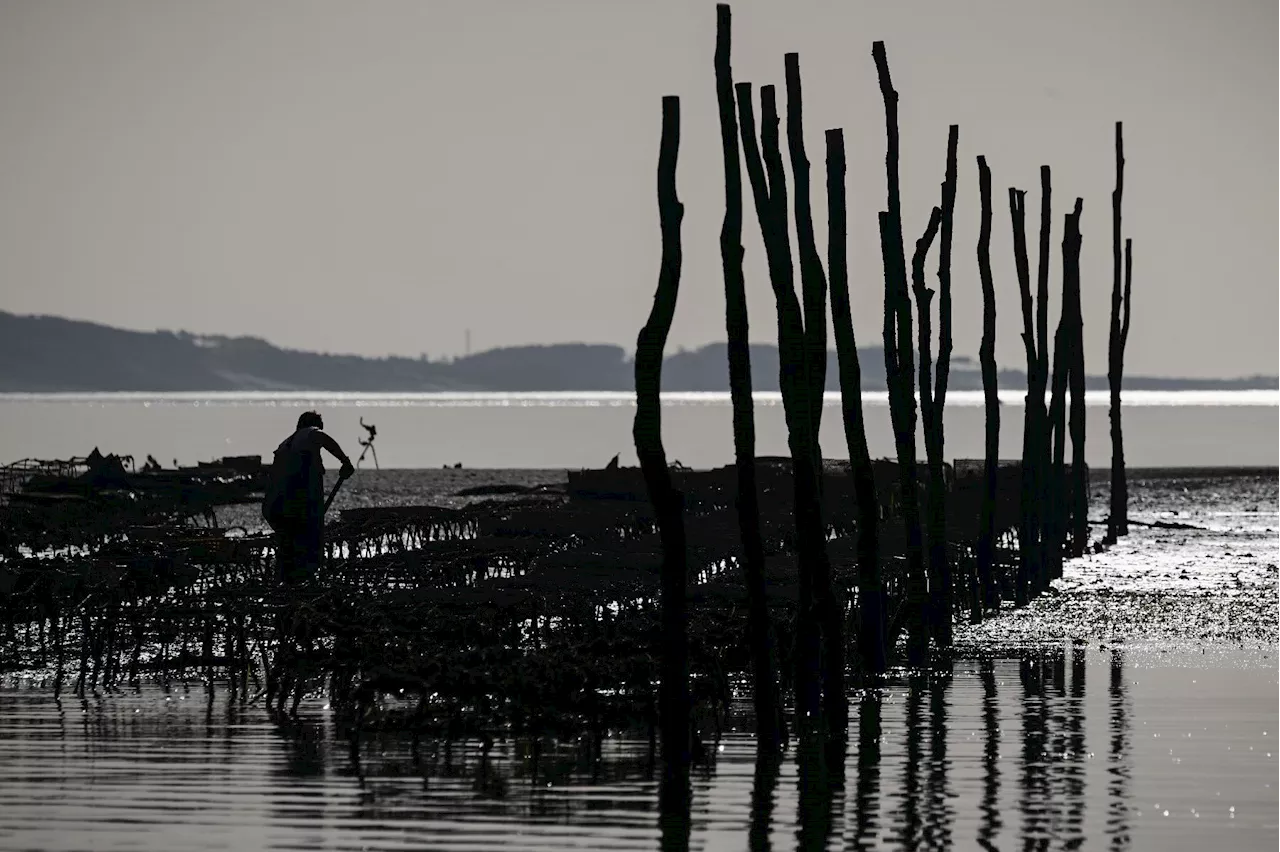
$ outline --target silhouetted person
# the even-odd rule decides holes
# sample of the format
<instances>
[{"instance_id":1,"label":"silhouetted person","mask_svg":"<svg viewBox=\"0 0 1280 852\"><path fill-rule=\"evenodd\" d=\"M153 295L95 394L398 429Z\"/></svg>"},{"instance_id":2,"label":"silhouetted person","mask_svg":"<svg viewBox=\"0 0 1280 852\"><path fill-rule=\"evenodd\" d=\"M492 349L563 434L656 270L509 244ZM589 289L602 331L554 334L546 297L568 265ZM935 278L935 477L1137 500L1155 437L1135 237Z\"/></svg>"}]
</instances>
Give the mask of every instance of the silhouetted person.
<instances>
[{"instance_id":1,"label":"silhouetted person","mask_svg":"<svg viewBox=\"0 0 1280 852\"><path fill-rule=\"evenodd\" d=\"M284 583L297 583L314 577L322 560L325 498L323 483L324 468L320 450L325 449L342 462L340 474L344 479L353 474L355 469L347 455L333 438L323 431L323 421L318 413L309 410L299 417L296 431L276 448L263 506L263 516L276 533L278 574Z\"/></svg>"}]
</instances>

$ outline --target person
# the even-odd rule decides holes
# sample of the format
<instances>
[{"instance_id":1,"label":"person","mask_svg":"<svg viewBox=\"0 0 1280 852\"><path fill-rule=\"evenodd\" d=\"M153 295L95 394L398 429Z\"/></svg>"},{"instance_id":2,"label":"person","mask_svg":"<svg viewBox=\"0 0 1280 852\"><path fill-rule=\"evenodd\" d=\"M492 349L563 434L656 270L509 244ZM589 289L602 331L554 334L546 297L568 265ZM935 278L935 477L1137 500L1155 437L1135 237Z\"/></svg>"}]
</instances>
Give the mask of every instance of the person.
<instances>
[{"instance_id":1,"label":"person","mask_svg":"<svg viewBox=\"0 0 1280 852\"><path fill-rule=\"evenodd\" d=\"M323 420L317 412L307 411L298 418L296 431L278 446L275 452L263 505L263 516L277 536L277 569L280 579L287 584L302 582L315 576L323 557L323 520L325 505L323 481L324 468L320 450L326 450L341 462L340 476L344 479L352 475L355 469L350 459L335 439L323 431Z\"/></svg>"}]
</instances>

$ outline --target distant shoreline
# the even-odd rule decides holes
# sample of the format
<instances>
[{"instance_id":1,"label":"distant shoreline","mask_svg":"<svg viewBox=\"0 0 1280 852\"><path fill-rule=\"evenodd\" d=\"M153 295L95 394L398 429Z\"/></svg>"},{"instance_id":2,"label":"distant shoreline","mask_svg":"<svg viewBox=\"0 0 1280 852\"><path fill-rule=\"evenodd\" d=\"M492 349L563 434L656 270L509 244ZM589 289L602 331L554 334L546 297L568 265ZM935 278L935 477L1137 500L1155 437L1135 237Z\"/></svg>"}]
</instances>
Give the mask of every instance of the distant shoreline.
<instances>
[{"instance_id":1,"label":"distant shoreline","mask_svg":"<svg viewBox=\"0 0 1280 852\"><path fill-rule=\"evenodd\" d=\"M634 362L621 345L571 343L502 347L447 360L393 356L378 358L282 349L262 339L162 331L140 332L54 317L20 316L0 310L0 393L217 393L279 392L308 393L414 393L627 392L634 389ZM666 392L728 392L727 343L665 353L661 385ZM1198 391L1263 390L1280 391L1280 377L1265 374L1221 379L1131 375L1123 380L1126 391ZM778 392L780 357L775 344L750 344L752 386L756 391ZM863 391L885 391L884 350L877 346L860 347ZM955 391L980 391L984 387L977 363L964 355L952 356L949 387ZM1025 390L1026 376L1022 369L999 369L998 382L1005 389ZM839 391L839 366L835 351L828 351L826 391ZM1090 393L1109 390L1107 376L1087 375L1084 384Z\"/></svg>"}]
</instances>

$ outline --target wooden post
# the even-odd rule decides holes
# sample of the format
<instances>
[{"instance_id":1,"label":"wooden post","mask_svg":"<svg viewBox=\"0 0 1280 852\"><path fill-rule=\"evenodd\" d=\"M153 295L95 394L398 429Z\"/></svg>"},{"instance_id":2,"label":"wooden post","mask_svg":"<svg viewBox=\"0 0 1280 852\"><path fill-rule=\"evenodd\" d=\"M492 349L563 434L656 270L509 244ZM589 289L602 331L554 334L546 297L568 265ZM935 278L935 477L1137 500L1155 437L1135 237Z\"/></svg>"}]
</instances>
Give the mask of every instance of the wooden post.
<instances>
[{"instance_id":1,"label":"wooden post","mask_svg":"<svg viewBox=\"0 0 1280 852\"><path fill-rule=\"evenodd\" d=\"M936 380L928 405L930 413L925 422L925 440L930 476L928 495L929 566L935 580L933 600L935 640L943 649L951 645L954 588L947 542L945 457L944 452L944 414L952 344L951 287L950 265L957 176L956 160L958 143L958 126L950 125L948 135L946 170L942 190L938 276L939 282L939 332ZM922 358L927 356L927 344L922 350ZM922 380L922 406L924 397Z\"/></svg>"},{"instance_id":2,"label":"wooden post","mask_svg":"<svg viewBox=\"0 0 1280 852\"><path fill-rule=\"evenodd\" d=\"M879 509L872 464L866 437L861 391L861 372L854 331L848 281L844 138L842 130L834 129L826 132L828 218L829 228L828 259L833 327L837 351L844 428L855 494L857 517L857 547L858 647L862 671L877 674L887 671L886 624L887 599L880 568L879 539Z\"/></svg>"},{"instance_id":3,"label":"wooden post","mask_svg":"<svg viewBox=\"0 0 1280 852\"><path fill-rule=\"evenodd\" d=\"M1064 543L1067 531L1067 516L1069 504L1065 471L1066 400L1073 321L1064 273L1063 305L1054 338L1051 398L1048 410L1046 437L1051 447L1052 456L1045 473L1045 519L1042 553L1045 569L1037 576L1033 592L1037 594L1045 590L1052 579L1061 575Z\"/></svg>"},{"instance_id":4,"label":"wooden post","mask_svg":"<svg viewBox=\"0 0 1280 852\"><path fill-rule=\"evenodd\" d=\"M931 475L935 452L931 436L937 428L933 398L933 382L930 345L932 333L930 307L934 292L925 285L925 264L928 252L938 232L942 215L941 209L934 206L924 233L917 241L912 259L912 280L917 312L919 391L921 415L925 435L928 464ZM925 516L929 550L929 557L926 563L929 581L928 625L939 646L943 647L941 639L942 598L941 581L934 551L935 521L932 489L934 484L930 475Z\"/></svg>"},{"instance_id":5,"label":"wooden post","mask_svg":"<svg viewBox=\"0 0 1280 852\"><path fill-rule=\"evenodd\" d=\"M1022 462L1021 513L1019 536L1020 554L1015 589L1015 606L1027 604L1029 587L1038 559L1037 555L1039 535L1038 510L1041 497L1037 474L1038 447L1043 438L1043 423L1036 406L1037 390L1039 386L1037 345L1025 231L1025 192L1010 187L1009 196L1014 242L1016 271L1020 290L1023 324L1023 338L1027 364L1027 390L1025 400Z\"/></svg>"},{"instance_id":6,"label":"wooden post","mask_svg":"<svg viewBox=\"0 0 1280 852\"><path fill-rule=\"evenodd\" d=\"M809 409L806 440L810 450L810 481L806 484L803 507L797 502L798 537L804 540L802 552L808 556L813 608L822 632L822 672L824 712L830 735L843 738L847 725L843 612L843 598L833 586L830 563L826 548L826 525L822 515L822 456L819 437L827 364L826 307L827 281L815 240L810 201L810 165L804 148L802 88L797 53L787 53L784 58L787 93L787 136L795 188L794 209L804 311L804 344L807 375L805 393ZM798 523L803 515L805 522L802 531Z\"/></svg>"},{"instance_id":7,"label":"wooden post","mask_svg":"<svg viewBox=\"0 0 1280 852\"><path fill-rule=\"evenodd\" d=\"M731 10L727 4L717 5L716 81L726 185L726 210L720 238L726 297L726 324L737 477L737 512L742 546L743 570L748 596L748 621L753 668L753 694L760 747L772 748L786 738L778 687L774 634L768 610L765 583L765 560L760 522L755 460L755 434L750 363L748 311L744 283L742 233L742 187L731 63Z\"/></svg>"},{"instance_id":8,"label":"wooden post","mask_svg":"<svg viewBox=\"0 0 1280 852\"><path fill-rule=\"evenodd\" d=\"M683 207L676 194L676 170L680 133L679 98L663 97L663 116L658 171L658 201L662 238L662 252L658 282L651 314L638 336L635 363L637 408L632 431L639 461L659 528L663 550L661 585L661 657L660 718L664 774L687 772L690 756L690 722L686 596L688 567L682 495L673 488L661 435L660 387L663 353L676 306L682 262L681 231Z\"/></svg>"},{"instance_id":9,"label":"wooden post","mask_svg":"<svg viewBox=\"0 0 1280 852\"><path fill-rule=\"evenodd\" d=\"M802 87L797 53L787 53L784 57L785 78L787 94L787 140L795 188L794 213L801 281L808 390L811 406L811 437L815 450L819 449L818 440L827 365L826 314L827 280L817 248L811 212L810 165L804 148ZM821 463L820 451L816 460Z\"/></svg>"},{"instance_id":10,"label":"wooden post","mask_svg":"<svg viewBox=\"0 0 1280 852\"><path fill-rule=\"evenodd\" d=\"M983 156L978 158L983 212L979 243L979 265L983 299L983 330L979 353L985 399L986 427L984 485L977 553L979 577L991 577L994 573L995 521L998 475L1000 414L998 397L997 372L994 353L996 312L995 295L989 257L990 219L990 173Z\"/></svg>"},{"instance_id":11,"label":"wooden post","mask_svg":"<svg viewBox=\"0 0 1280 852\"><path fill-rule=\"evenodd\" d=\"M908 601L902 611L908 627L908 662L912 665L924 664L928 638L925 610L927 598L922 535L919 510L915 436L916 416L910 306L902 225L899 174L898 93L893 89L883 41L873 42L873 53L885 106L887 147L886 152L887 208L879 217L886 290L885 347L886 372L899 466L903 521L907 540L908 572ZM889 633L890 646L896 639L898 627L895 623Z\"/></svg>"},{"instance_id":12,"label":"wooden post","mask_svg":"<svg viewBox=\"0 0 1280 852\"><path fill-rule=\"evenodd\" d=\"M1128 533L1127 504L1127 486L1121 417L1121 392L1123 372L1123 357L1129 322L1129 297L1131 278L1131 246L1126 243L1125 284L1123 295L1121 291L1121 217L1124 161L1123 150L1122 121L1115 124L1116 174L1115 188L1112 195L1113 219L1113 284L1111 304L1108 370L1108 380L1110 392L1110 427L1112 447L1110 509L1108 524L1108 539L1112 541Z\"/></svg>"},{"instance_id":13,"label":"wooden post","mask_svg":"<svg viewBox=\"0 0 1280 852\"><path fill-rule=\"evenodd\" d=\"M761 88L762 112L760 139L756 138L750 83L736 84L743 150L767 257L769 272L777 309L781 390L792 458L799 582L798 613L794 657L795 675L794 682L796 717L802 723L816 719L820 699L818 622L813 613L813 560L825 556L825 540L817 553L813 552L812 529L824 532L811 510L817 500L812 448L808 439L809 408L803 319L794 288L794 278L786 214L785 172L778 143L778 118L773 86Z\"/></svg>"},{"instance_id":14,"label":"wooden post","mask_svg":"<svg viewBox=\"0 0 1280 852\"><path fill-rule=\"evenodd\" d=\"M1071 553L1075 558L1083 555L1087 548L1088 530L1088 471L1085 459L1086 424L1085 417L1085 367L1079 260L1082 244L1080 225L1083 200L1077 197L1073 212L1068 216L1063 246L1064 256L1064 297L1070 300L1071 324L1070 370L1068 376L1070 395L1070 429L1072 448L1071 527Z\"/></svg>"},{"instance_id":15,"label":"wooden post","mask_svg":"<svg viewBox=\"0 0 1280 852\"><path fill-rule=\"evenodd\" d=\"M1050 377L1048 322L1048 299L1051 252L1052 203L1051 190L1051 168L1043 164L1040 169L1041 179L1041 213L1037 294L1036 298L1037 358L1037 386L1034 398L1037 424L1036 439L1035 479L1039 493L1037 501L1037 530L1038 538L1031 585L1034 592L1047 588L1047 573L1049 569L1044 546L1044 527L1049 509L1058 498L1049 491L1054 480L1050 473L1052 462L1052 431L1045 395L1049 387ZM1056 568L1060 561L1051 563Z\"/></svg>"}]
</instances>

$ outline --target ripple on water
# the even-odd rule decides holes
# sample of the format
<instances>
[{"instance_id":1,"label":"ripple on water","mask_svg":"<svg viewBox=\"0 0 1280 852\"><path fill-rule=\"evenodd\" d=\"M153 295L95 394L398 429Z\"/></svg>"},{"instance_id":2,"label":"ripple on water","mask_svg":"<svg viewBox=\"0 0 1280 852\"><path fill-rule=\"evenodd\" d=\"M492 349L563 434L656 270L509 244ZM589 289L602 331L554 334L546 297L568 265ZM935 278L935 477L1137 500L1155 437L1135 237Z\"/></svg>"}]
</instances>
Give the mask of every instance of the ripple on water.
<instances>
[{"instance_id":1,"label":"ripple on water","mask_svg":"<svg viewBox=\"0 0 1280 852\"><path fill-rule=\"evenodd\" d=\"M743 849L751 836L772 838L774 848L843 848L838 838L858 838L868 847L1004 848L1043 840L1091 848L1128 836L1136 849L1274 848L1276 840L1276 669L1257 656L1217 647L1214 665L1197 667L1158 653L1068 645L957 660L950 673L896 674L854 703L848 742L824 749L794 743L778 762L757 761L752 738L730 733L693 774L689 845L708 850ZM0 690L0 848L79 849L655 849L661 842L657 785L646 739L609 736L596 756L587 744L546 742L538 757L528 742L499 741L486 758L475 744L418 743L403 735L368 736L354 754L320 701L305 703L300 721L280 724L259 708L243 708L197 689L172 695L152 687L135 693L57 702L43 690Z\"/></svg>"}]
</instances>

